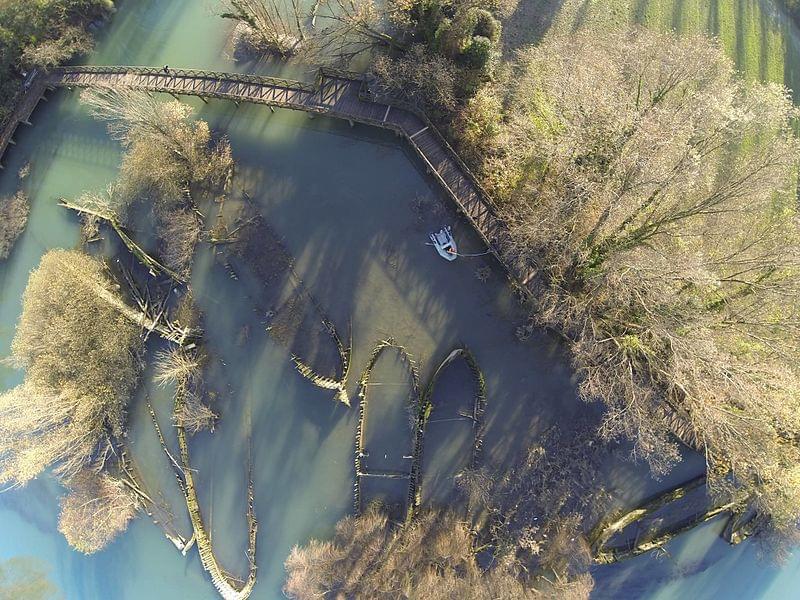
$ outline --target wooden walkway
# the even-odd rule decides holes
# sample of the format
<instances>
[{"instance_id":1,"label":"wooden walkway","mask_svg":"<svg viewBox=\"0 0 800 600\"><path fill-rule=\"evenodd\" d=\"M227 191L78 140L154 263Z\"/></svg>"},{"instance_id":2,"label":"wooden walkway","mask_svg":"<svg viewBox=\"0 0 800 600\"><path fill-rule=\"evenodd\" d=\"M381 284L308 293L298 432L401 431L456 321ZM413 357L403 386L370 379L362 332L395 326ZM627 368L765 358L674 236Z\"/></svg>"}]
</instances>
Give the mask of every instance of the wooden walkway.
<instances>
[{"instance_id":1,"label":"wooden walkway","mask_svg":"<svg viewBox=\"0 0 800 600\"><path fill-rule=\"evenodd\" d=\"M40 75L31 86L26 101L20 105L19 118L10 123L0 139L0 160L18 123L27 120L46 88L60 87L79 88L105 87L194 96L204 99L213 98L252 103L304 111L391 130L405 138L422 161L431 175L436 179L501 262L501 250L507 235L507 229L497 214L488 196L463 162L424 114L412 108L371 100L363 76L331 69L319 69L314 84L283 79L241 74L179 69L170 69L168 73L160 69L122 66L61 67L46 75ZM504 263L512 278L525 287L531 277Z\"/></svg>"},{"instance_id":2,"label":"wooden walkway","mask_svg":"<svg viewBox=\"0 0 800 600\"><path fill-rule=\"evenodd\" d=\"M30 119L31 115L40 101L44 98L44 94L47 84L41 76L33 78L26 90L20 94L14 110L0 124L0 161L1 161L7 151L8 147L15 144L13 137L17 130L20 124L25 124L30 125ZM0 169L4 169L2 163L0 163Z\"/></svg>"}]
</instances>

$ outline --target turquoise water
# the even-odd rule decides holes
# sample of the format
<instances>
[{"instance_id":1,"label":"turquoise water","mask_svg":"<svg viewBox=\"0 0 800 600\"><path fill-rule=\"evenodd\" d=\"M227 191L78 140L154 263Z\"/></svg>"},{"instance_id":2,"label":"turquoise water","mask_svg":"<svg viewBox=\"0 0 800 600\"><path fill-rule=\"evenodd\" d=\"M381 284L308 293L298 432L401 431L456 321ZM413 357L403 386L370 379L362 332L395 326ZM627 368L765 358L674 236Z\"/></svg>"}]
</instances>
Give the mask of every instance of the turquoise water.
<instances>
[{"instance_id":1,"label":"turquoise water","mask_svg":"<svg viewBox=\"0 0 800 600\"><path fill-rule=\"evenodd\" d=\"M236 190L245 190L295 259L295 271L342 332L352 323L354 345L349 392L355 406L355 384L377 341L392 336L409 350L420 367L423 383L452 348L463 343L472 349L486 377L488 396L485 460L502 466L550 424L570 425L578 414L596 409L577 402L569 362L560 346L543 334L521 344L513 332L524 317L498 265L480 258L445 263L425 243L428 230L451 223L463 252L481 252L481 243L455 215L404 145L391 134L292 112L213 101L209 104L187 99L218 134L228 135L238 164ZM357 410L333 403L332 393L314 387L295 372L286 347L267 334L245 286L232 281L210 248L199 246L191 285L202 310L212 357L210 383L216 395L214 409L223 416L214 433L201 433L190 441L201 503L221 563L239 575L246 573L244 499L247 454L252 453L259 532L257 558L259 569L254 599L282 598L283 563L292 545L331 534L334 523L352 509L353 449ZM146 517L139 517L111 547L91 557L72 552L56 529L58 484L46 476L23 489L0 493L0 559L30 555L45 564L64 597L82 599L133 599L216 598L194 552L183 558ZM72 247L78 240L76 218L56 205L57 198L102 188L115 177L121 150L79 105L77 94L60 90L33 115L34 127L21 129L0 179L0 194L15 190L15 172L28 161L32 172L23 185L33 200L32 220L9 261L0 264L0 356L8 351L28 274L49 247ZM125 0L88 62L96 64L133 64L230 70L252 68L226 59L231 24L214 16L213 3L194 0ZM755 562L753 545L730 550L714 537L713 524L678 541L677 563L645 557L621 568L598 571L598 597L693 597L714 587L731 598L745 578L763 591L792 580L797 564L772 572ZM144 402L150 398L169 437L169 393L150 384L148 375L130 410L130 446L149 488L158 490L175 511L175 526L188 537L188 525L172 473L155 437ZM423 491L433 499L448 498L470 438L461 421L434 423L426 441ZM609 466L608 476L621 498L639 498L686 475L680 472L660 483L643 476L643 468L620 460ZM440 382L439 396L456 416L471 382L462 364L454 362ZM381 415L378 441L402 456L409 438L401 410ZM375 381L399 384L403 372L383 361ZM19 374L0 365L0 389L20 382ZM479 281L474 272L483 264L491 269L488 281ZM384 401L404 394L387 386ZM648 588L648 580L664 583L657 593ZM275 64L256 65L264 72L277 72ZM625 592L613 591L622 577L627 582ZM681 567L681 563L709 565L706 569Z\"/></svg>"}]
</instances>

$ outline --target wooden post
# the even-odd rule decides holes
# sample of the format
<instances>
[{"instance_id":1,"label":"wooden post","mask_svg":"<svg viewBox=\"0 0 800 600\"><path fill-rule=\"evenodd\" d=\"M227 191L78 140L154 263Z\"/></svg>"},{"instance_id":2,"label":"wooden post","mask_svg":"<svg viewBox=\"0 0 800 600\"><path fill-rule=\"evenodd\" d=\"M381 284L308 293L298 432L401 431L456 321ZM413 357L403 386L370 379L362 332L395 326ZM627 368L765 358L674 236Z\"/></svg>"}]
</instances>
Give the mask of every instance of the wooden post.
<instances>
[{"instance_id":1,"label":"wooden post","mask_svg":"<svg viewBox=\"0 0 800 600\"><path fill-rule=\"evenodd\" d=\"M272 113L275 113L275 109L274 106L270 105L269 104L269 108Z\"/></svg>"},{"instance_id":2,"label":"wooden post","mask_svg":"<svg viewBox=\"0 0 800 600\"><path fill-rule=\"evenodd\" d=\"M32 126L32 122L31 124L30 120L26 119L26 120L21 121L21 123L26 125L28 126Z\"/></svg>"},{"instance_id":3,"label":"wooden post","mask_svg":"<svg viewBox=\"0 0 800 600\"><path fill-rule=\"evenodd\" d=\"M351 128L354 127L354 124L353 120L349 119L348 118L348 122Z\"/></svg>"},{"instance_id":4,"label":"wooden post","mask_svg":"<svg viewBox=\"0 0 800 600\"><path fill-rule=\"evenodd\" d=\"M12 138L10 138L8 142L9 145L16 145L16 141Z\"/></svg>"}]
</instances>

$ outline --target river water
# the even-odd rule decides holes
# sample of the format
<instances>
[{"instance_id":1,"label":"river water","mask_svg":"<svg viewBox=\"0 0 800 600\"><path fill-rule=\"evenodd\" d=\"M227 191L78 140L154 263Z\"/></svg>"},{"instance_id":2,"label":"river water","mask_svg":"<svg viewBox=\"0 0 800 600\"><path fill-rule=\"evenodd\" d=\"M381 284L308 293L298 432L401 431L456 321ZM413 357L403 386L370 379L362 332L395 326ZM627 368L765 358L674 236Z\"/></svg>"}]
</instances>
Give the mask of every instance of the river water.
<instances>
[{"instance_id":1,"label":"river water","mask_svg":"<svg viewBox=\"0 0 800 600\"><path fill-rule=\"evenodd\" d=\"M292 112L223 102L187 99L218 134L229 136L238 166L236 188L245 190L294 258L296 274L342 332L351 322L354 345L349 393L355 407L355 383L377 342L392 336L418 361L423 383L455 345L469 345L485 375L489 399L484 460L502 464L553 423L567 426L592 407L577 402L568 360L560 346L543 334L519 343L513 332L524 316L497 263L478 257L445 263L425 243L429 230L451 223L463 253L481 253L481 242L454 214L408 149L391 134ZM211 374L215 410L223 416L214 433L201 433L190 441L200 500L220 561L235 574L246 574L245 484L247 455L252 456L258 521L258 581L253 598L282 598L283 562L292 546L314 537L329 537L337 520L352 511L353 445L358 411L333 402L332 393L316 388L296 373L286 347L268 335L241 283L230 279L209 248L200 245L191 284L202 309L213 362ZM194 551L184 558L149 520L141 516L108 549L89 557L70 551L56 527L60 486L45 475L22 489L0 494L0 559L23 555L41 563L66 599L216 599ZM78 241L77 219L56 204L58 198L101 189L116 177L121 149L79 104L77 94L59 90L35 111L32 128L21 129L0 179L0 195L16 190L16 171L30 161L31 175L21 183L34 202L30 222L8 262L0 263L0 356L8 352L28 274L50 247L73 247ZM730 550L716 538L713 525L680 539L670 559L643 558L620 568L597 570L597 597L707 597L712 585L725 597L779 597L796 578L797 563L772 571L755 562L752 545ZM213 3L196 0L125 0L88 61L94 64L123 64L278 72L276 65L238 65L227 57L231 25L214 14ZM130 410L130 445L148 486L174 508L176 526L189 537L177 487L151 426L145 402L149 398L174 446L168 424L169 393L150 384L149 373ZM452 448L468 449L471 432L460 420L436 422L426 443L423 498L448 498L453 474L467 460ZM379 429L367 431L393 470L401 470L410 439L405 411L388 410L372 421ZM696 469L694 462L664 482L650 481L641 467L619 460L607 473L621 497L640 498ZM387 357L375 371L370 393L378 408L407 397L405 365ZM455 363L442 379L439 396L457 408L474 389L466 369ZM0 390L18 384L22 375L0 365ZM738 596L744 580L759 593ZM475 276L480 266L488 269L488 281Z\"/></svg>"}]
</instances>

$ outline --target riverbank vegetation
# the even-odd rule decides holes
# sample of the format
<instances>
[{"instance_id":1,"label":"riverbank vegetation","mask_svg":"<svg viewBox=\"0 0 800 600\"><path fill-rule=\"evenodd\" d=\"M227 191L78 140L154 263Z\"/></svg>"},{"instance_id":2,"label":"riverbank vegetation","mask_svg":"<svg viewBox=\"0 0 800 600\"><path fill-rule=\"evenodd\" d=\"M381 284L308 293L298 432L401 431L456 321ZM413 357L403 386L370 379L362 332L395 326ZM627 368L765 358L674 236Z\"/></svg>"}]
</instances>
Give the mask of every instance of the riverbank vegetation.
<instances>
[{"instance_id":1,"label":"riverbank vegetation","mask_svg":"<svg viewBox=\"0 0 800 600\"><path fill-rule=\"evenodd\" d=\"M502 85L471 101L460 122L486 184L501 201L515 241L507 258L536 268L542 282L535 319L571 338L575 364L582 377L581 396L602 401L608 406L602 433L607 437L627 436L635 441L635 455L647 459L655 473L665 473L679 457L667 414L676 412L685 425L684 437L699 443L707 457L709 485L719 494L739 494L756 505L778 529L794 530L800 509L795 467L800 449L795 441L800 423L796 343L798 278L800 266L795 194L797 141L792 128L796 112L784 88L742 81L713 41L642 32L597 37L586 35L552 41L521 54Z\"/></svg>"},{"instance_id":2,"label":"riverbank vegetation","mask_svg":"<svg viewBox=\"0 0 800 600\"><path fill-rule=\"evenodd\" d=\"M372 65L370 86L377 96L414 105L425 110L450 136L496 201L512 233L505 259L537 273L535 324L555 330L569 340L585 400L603 402L607 410L599 434L604 440L633 439L633 456L647 460L655 476L666 474L680 458L677 438L706 454L710 515L721 506L755 510L759 532L774 539L796 536L800 505L796 472L800 415L796 343L800 257L796 206L797 140L794 130L797 114L785 87L743 79L717 43L707 38L625 29L599 36L591 30L547 37L539 46L523 49L505 64L489 61L479 71L452 48L467 49L470 40L448 45L449 27L459 19L450 5L442 35L418 36L413 50L378 56ZM433 18L423 4L410 3L407 14L413 29Z\"/></svg>"},{"instance_id":3,"label":"riverbank vegetation","mask_svg":"<svg viewBox=\"0 0 800 600\"><path fill-rule=\"evenodd\" d=\"M0 197L0 261L7 259L10 254L15 243L24 230L27 223L30 210L30 206L28 198L26 194L20 190L12 196L6 197Z\"/></svg>"},{"instance_id":4,"label":"riverbank vegetation","mask_svg":"<svg viewBox=\"0 0 800 600\"><path fill-rule=\"evenodd\" d=\"M587 597L592 585L588 570L610 538L634 521L636 510L617 516L598 477L608 444L623 437L633 441L633 457L644 459L658 477L680 461L679 440L704 452L711 509L756 514L762 533L791 538L800 516L800 411L797 337L800 254L797 216L796 111L783 87L742 81L715 41L638 31L553 37L501 64L501 20L514 6L463 0L397 1L380 13L371 2L317 4L308 15L295 3L229 0L224 16L237 21L256 50L305 60L324 55L340 65L379 48L366 76L372 96L423 109L448 133L494 198L512 234L504 259L536 271L532 325L550 328L568 340L584 400L604 402L605 414L599 433L588 423L562 435L553 429L496 473L494 464L458 475L470 512L462 516L425 507L404 523L393 523L377 505L339 522L333 540L296 547L287 560L286 593L293 597ZM157 355L157 383L176 387L172 415L180 457L172 456L151 407L153 422L184 496L193 532L200 558L222 597L247 598L255 583L256 524L251 476L248 497L248 580L239 582L218 565L198 501L189 453L189 435L213 426L218 416L204 400L202 340L161 320L172 314L175 300L136 294L136 276L155 286L171 277L169 294L186 300L195 247L202 239L225 247L217 254L233 280L241 263L284 295L285 303L267 302L262 288L254 304L272 337L294 353L300 327L312 320L334 343L341 368L328 377L293 355L299 372L320 387L332 389L346 405L352 341L345 345L318 304L295 277L289 253L256 213L229 230L220 216L220 234L205 231L206 208L229 193L235 166L228 141L214 139L206 122L194 120L188 106L130 91L85 92L84 101L125 149L118 180L103 193L90 193L62 205L107 223L150 276L129 275L126 295L101 260L78 251L50 251L30 278L11 360L26 371L24 384L0 396L0 483L22 485L50 466L70 491L62 501L59 528L73 547L88 553L100 550L122 531L147 499L116 454L123 446L125 414L145 359L143 339L154 330L175 344ZM134 241L135 222L147 213L159 239L153 251ZM659 511L674 491L639 508L639 513Z\"/></svg>"},{"instance_id":5,"label":"riverbank vegetation","mask_svg":"<svg viewBox=\"0 0 800 600\"><path fill-rule=\"evenodd\" d=\"M62 499L58 528L72 547L89 555L104 548L119 534L125 531L130 520L135 517L140 506L138 498L123 480L104 473L97 473L90 470L83 470L69 481L70 492Z\"/></svg>"},{"instance_id":6,"label":"riverbank vegetation","mask_svg":"<svg viewBox=\"0 0 800 600\"><path fill-rule=\"evenodd\" d=\"M252 465L249 470L247 521L249 530L247 551L248 565L248 576L245 582L240 581L222 568L214 554L211 536L202 516L196 489L195 478L191 464L188 435L212 426L216 416L202 401L202 377L204 357L186 349L174 350L159 354L156 364L157 372L156 379L159 383L174 385L173 419L180 451L180 466L167 449L161 430L153 413L153 420L164 451L173 463L175 473L183 493L193 532L191 539L196 543L202 566L209 575L214 586L225 600L245 600L249 597L256 582L256 543L258 524L255 518L252 472ZM193 307L187 310L193 312Z\"/></svg>"},{"instance_id":7,"label":"riverbank vegetation","mask_svg":"<svg viewBox=\"0 0 800 600\"><path fill-rule=\"evenodd\" d=\"M516 576L500 565L485 572L477 563L474 537L467 524L455 514L428 510L417 514L413 521L394 527L380 507L372 505L359 517L347 517L337 524L334 538L330 541L311 540L306 546L293 548L286 562L288 577L284 590L289 597L304 600L329 596L356 598L433 598L508 599L586 597L591 586L591 579L568 584L555 583L541 592L526 588Z\"/></svg>"},{"instance_id":8,"label":"riverbank vegetation","mask_svg":"<svg viewBox=\"0 0 800 600\"><path fill-rule=\"evenodd\" d=\"M108 17L114 7L112 0L4 0L0 5L0 101L0 124L12 109L15 96L21 89L26 73L33 69L48 69L78 54L84 53L92 48L93 40L88 30L91 23Z\"/></svg>"}]
</instances>

